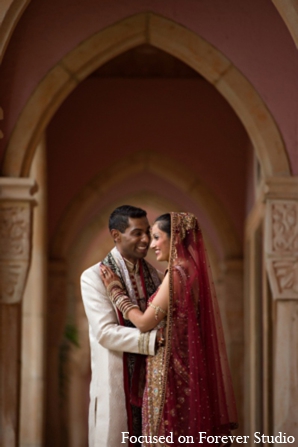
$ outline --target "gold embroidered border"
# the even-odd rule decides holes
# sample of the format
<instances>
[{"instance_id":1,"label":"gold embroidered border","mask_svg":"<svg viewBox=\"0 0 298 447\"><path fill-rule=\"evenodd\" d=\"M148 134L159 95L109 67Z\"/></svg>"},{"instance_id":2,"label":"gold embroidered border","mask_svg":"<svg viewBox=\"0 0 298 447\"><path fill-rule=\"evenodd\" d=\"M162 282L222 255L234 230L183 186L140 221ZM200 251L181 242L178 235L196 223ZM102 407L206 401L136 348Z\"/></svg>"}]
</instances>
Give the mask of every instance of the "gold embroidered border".
<instances>
[{"instance_id":1,"label":"gold embroidered border","mask_svg":"<svg viewBox=\"0 0 298 447\"><path fill-rule=\"evenodd\" d=\"M162 417L165 400L167 379L169 367L169 363L171 351L171 343L170 343L172 332L172 325L173 303L173 295L174 291L173 282L173 262L177 256L175 242L175 237L178 221L178 213L171 213L171 238L170 247L169 270L169 303L167 319L166 340L165 353L164 370L162 375L163 379L161 390L161 400L157 422L156 430L158 431L162 420Z\"/></svg>"},{"instance_id":2,"label":"gold embroidered border","mask_svg":"<svg viewBox=\"0 0 298 447\"><path fill-rule=\"evenodd\" d=\"M138 342L139 351L142 355L143 351L143 334L141 333L140 332Z\"/></svg>"},{"instance_id":3,"label":"gold embroidered border","mask_svg":"<svg viewBox=\"0 0 298 447\"><path fill-rule=\"evenodd\" d=\"M138 343L139 350L140 354L149 355L150 334L150 333L151 332L148 332L144 333L140 333Z\"/></svg>"},{"instance_id":4,"label":"gold embroidered border","mask_svg":"<svg viewBox=\"0 0 298 447\"><path fill-rule=\"evenodd\" d=\"M149 354L149 348L150 336L150 332L149 332L145 334L146 338L145 336L146 346L146 352L148 356Z\"/></svg>"}]
</instances>

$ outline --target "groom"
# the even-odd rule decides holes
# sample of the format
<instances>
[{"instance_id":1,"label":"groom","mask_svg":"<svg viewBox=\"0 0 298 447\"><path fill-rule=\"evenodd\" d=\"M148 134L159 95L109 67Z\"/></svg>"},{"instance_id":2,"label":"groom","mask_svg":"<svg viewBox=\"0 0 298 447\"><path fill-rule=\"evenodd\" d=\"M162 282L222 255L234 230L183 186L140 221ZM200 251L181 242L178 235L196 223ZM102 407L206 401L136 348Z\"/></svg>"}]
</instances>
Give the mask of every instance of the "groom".
<instances>
[{"instance_id":1,"label":"groom","mask_svg":"<svg viewBox=\"0 0 298 447\"><path fill-rule=\"evenodd\" d=\"M109 227L115 246L102 262L91 267L83 273L81 279L82 297L89 324L89 333L91 352L91 361L92 377L90 387L89 428L89 447L113 447L122 445L122 432L130 431L130 435L141 436L141 408L142 384L144 380L145 368L144 361L146 355L155 355L156 330L146 333L142 333L137 329L114 308L106 293L104 285L100 277L100 268L104 270L104 265L108 265L121 279L129 297L144 311L146 307L147 300L155 291L160 283L160 279L156 270L144 260L150 244L150 228L146 211L129 205L125 205L113 210L109 220Z\"/></svg>"}]
</instances>

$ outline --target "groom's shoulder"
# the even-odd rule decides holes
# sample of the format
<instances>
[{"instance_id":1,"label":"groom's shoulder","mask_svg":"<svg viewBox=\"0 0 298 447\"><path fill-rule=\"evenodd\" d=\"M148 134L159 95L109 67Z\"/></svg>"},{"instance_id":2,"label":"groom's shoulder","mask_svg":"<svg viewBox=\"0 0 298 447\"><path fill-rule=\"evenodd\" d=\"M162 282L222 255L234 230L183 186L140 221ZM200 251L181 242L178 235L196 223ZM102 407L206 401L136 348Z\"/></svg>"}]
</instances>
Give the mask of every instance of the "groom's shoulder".
<instances>
[{"instance_id":1,"label":"groom's shoulder","mask_svg":"<svg viewBox=\"0 0 298 447\"><path fill-rule=\"evenodd\" d=\"M83 280L89 278L99 277L99 267L101 262L97 262L97 263L87 268L82 272L81 276L81 280Z\"/></svg>"},{"instance_id":2,"label":"groom's shoulder","mask_svg":"<svg viewBox=\"0 0 298 447\"><path fill-rule=\"evenodd\" d=\"M111 252L107 253L107 254L104 258L93 265L84 270L81 275L81 280L88 279L86 280L91 279L95 280L100 279L101 282L100 273L100 264L103 263L110 262L114 258L113 251L113 249Z\"/></svg>"}]
</instances>

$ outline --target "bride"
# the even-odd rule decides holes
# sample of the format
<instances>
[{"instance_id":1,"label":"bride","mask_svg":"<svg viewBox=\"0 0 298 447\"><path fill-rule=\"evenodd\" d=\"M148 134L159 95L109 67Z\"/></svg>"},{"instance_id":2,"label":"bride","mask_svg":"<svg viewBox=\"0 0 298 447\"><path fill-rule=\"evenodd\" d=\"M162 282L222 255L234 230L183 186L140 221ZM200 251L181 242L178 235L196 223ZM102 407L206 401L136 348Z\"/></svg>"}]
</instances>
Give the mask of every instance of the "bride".
<instances>
[{"instance_id":1,"label":"bride","mask_svg":"<svg viewBox=\"0 0 298 447\"><path fill-rule=\"evenodd\" d=\"M161 286L148 300L148 307L144 313L129 300L118 277L107 266L102 266L101 276L110 298L116 307L143 333L156 327L164 329L165 345L159 347L155 356L148 356L146 366L146 381L142 405L142 433L145 446L168 445L163 442L159 443L151 442L154 436L161 440L171 436L171 445L180 445L179 439L204 446L210 445L207 439L210 435L217 445L229 445L226 437L230 435L230 430L237 427L236 409L219 312L201 232L196 217L189 213L177 213L173 212L157 218L152 228L152 238L151 247L155 250L157 261L168 261L168 268Z\"/></svg>"}]
</instances>

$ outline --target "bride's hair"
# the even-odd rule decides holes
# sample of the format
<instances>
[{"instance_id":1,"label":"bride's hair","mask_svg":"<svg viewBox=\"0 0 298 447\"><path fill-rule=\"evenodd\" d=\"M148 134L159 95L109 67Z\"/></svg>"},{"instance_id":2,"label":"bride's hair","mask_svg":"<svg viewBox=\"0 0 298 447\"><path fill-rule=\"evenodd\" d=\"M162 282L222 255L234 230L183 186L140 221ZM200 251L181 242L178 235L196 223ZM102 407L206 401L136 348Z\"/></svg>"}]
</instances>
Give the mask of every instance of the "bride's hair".
<instances>
[{"instance_id":1,"label":"bride's hair","mask_svg":"<svg viewBox=\"0 0 298 447\"><path fill-rule=\"evenodd\" d=\"M155 223L157 223L159 229L167 234L170 239L171 235L171 217L170 213L166 213L156 218Z\"/></svg>"}]
</instances>

